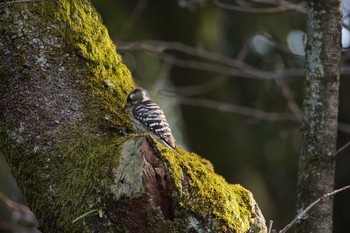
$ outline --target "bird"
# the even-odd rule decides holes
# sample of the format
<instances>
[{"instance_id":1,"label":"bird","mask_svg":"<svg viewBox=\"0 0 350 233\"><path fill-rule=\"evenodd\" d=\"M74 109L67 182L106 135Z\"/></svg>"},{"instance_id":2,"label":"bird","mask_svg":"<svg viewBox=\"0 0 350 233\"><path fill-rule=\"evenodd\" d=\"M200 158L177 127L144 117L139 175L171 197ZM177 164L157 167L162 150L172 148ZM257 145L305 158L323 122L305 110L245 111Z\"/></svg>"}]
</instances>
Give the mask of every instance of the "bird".
<instances>
[{"instance_id":1,"label":"bird","mask_svg":"<svg viewBox=\"0 0 350 233\"><path fill-rule=\"evenodd\" d=\"M143 88L137 87L127 95L126 102L124 109L130 109L130 117L133 130L137 133L146 133L151 135L164 144L168 147L178 152L175 143L175 138L173 137L171 129L168 123L164 113L161 109L151 98L147 91Z\"/></svg>"}]
</instances>

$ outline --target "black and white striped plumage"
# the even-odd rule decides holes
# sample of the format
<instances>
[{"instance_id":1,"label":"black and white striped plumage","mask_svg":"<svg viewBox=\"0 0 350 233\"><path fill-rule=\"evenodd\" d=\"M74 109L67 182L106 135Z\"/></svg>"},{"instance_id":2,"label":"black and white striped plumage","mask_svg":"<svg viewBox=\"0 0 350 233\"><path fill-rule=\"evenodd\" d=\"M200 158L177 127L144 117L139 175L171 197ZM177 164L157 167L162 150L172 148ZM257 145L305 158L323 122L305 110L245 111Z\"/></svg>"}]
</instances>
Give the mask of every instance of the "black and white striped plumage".
<instances>
[{"instance_id":1,"label":"black and white striped plumage","mask_svg":"<svg viewBox=\"0 0 350 233\"><path fill-rule=\"evenodd\" d=\"M177 150L175 144L175 140L173 136L170 128L165 116L163 112L157 104L152 101L147 91L141 88L136 88L128 95L126 104L124 108L129 108L131 109L130 113L131 121L133 129L137 132L148 133L150 134L162 142L167 146L173 149Z\"/></svg>"}]
</instances>

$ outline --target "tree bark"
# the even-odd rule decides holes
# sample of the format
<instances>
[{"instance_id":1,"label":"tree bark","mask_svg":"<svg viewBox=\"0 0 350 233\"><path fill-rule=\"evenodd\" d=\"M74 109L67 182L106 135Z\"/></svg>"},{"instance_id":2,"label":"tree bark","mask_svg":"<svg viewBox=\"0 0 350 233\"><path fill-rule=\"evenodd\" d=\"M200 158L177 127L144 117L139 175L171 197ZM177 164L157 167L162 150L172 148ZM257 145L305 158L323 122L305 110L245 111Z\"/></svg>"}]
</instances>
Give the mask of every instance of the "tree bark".
<instances>
[{"instance_id":1,"label":"tree bark","mask_svg":"<svg viewBox=\"0 0 350 233\"><path fill-rule=\"evenodd\" d=\"M306 57L306 78L304 104L304 116L302 126L302 142L299 163L298 185L297 210L301 211L318 198L324 194L333 191L334 187L334 181L335 163L331 158L336 149L338 105L339 78L341 53L341 1L337 0L322 1L314 0L307 0L307 34ZM329 198L319 204L309 212L307 217L300 222L297 226L297 232L332 232L332 221L333 199Z\"/></svg>"},{"instance_id":2,"label":"tree bark","mask_svg":"<svg viewBox=\"0 0 350 233\"><path fill-rule=\"evenodd\" d=\"M87 0L48 0L44 1L1 3L0 12L0 147L25 198L38 219L42 232L221 232L267 232L264 219L250 192L239 185L229 185L222 177L215 174L210 163L196 155L181 149L179 154L148 137L131 134L125 136L123 132L130 127L128 115L122 108L127 94L134 86L129 72L118 55L105 27L100 23L100 17Z\"/></svg>"}]
</instances>

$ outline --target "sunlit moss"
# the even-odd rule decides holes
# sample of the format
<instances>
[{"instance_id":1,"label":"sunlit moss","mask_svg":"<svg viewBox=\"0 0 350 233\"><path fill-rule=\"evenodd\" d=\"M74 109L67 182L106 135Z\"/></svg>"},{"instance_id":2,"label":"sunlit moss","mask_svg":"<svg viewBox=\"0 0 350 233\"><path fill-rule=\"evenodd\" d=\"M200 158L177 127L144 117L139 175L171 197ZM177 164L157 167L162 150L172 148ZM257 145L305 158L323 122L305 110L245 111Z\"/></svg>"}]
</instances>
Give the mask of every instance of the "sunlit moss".
<instances>
[{"instance_id":1,"label":"sunlit moss","mask_svg":"<svg viewBox=\"0 0 350 233\"><path fill-rule=\"evenodd\" d=\"M121 110L125 102L125 97L134 87L130 72L122 61L121 56L115 52L116 48L113 42L110 38L106 27L102 25L100 15L94 10L90 4L82 3L83 1L68 1L60 1L59 7L59 11L56 10L55 17L63 23L67 25L66 34L71 35L68 39L76 52L85 62L88 77L85 81L85 86L89 87L94 98L98 101L98 105L109 113L112 118L110 120L116 125L125 125L128 121L127 113L123 114ZM51 3L47 6L53 5L58 3Z\"/></svg>"},{"instance_id":2,"label":"sunlit moss","mask_svg":"<svg viewBox=\"0 0 350 233\"><path fill-rule=\"evenodd\" d=\"M179 205L189 211L193 212L200 219L210 222L206 225L211 226L211 230L216 231L225 231L226 226L238 232L246 232L250 226L252 218L254 218L253 205L253 198L250 192L239 185L228 184L222 176L215 174L212 164L194 153L191 153L179 148L180 152L179 154L169 149L164 148L162 144L157 145L163 148L161 152L169 163L173 179L178 191ZM187 181L190 185L185 185Z\"/></svg>"}]
</instances>

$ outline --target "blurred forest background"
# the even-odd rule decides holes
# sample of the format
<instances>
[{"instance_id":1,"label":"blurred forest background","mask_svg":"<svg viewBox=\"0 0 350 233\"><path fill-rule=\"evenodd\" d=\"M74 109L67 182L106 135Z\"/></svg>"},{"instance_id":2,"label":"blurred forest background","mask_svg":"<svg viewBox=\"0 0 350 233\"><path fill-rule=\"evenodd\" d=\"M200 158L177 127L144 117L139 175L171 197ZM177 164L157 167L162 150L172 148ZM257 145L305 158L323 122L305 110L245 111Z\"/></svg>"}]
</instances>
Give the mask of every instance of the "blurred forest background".
<instances>
[{"instance_id":1,"label":"blurred forest background","mask_svg":"<svg viewBox=\"0 0 350 233\"><path fill-rule=\"evenodd\" d=\"M280 229L290 222L295 215L297 169L300 141L299 127L302 114L304 51L306 24L305 8L302 1L296 1L291 5L281 0L282 7L274 5L274 1L266 0L269 4L262 4L257 1L214 1L196 0L152 1L145 0L113 1L92 0L117 46L118 51L131 71L137 84L149 90L151 95L165 111L179 145L204 157L212 162L217 173L223 175L228 182L241 184L252 192L267 220L274 219L274 228ZM339 129L338 148L350 140L350 103L347 91L350 87L349 53L347 49L350 45L349 32L345 25L350 24L349 14L350 0L344 0L343 5L344 24L343 35L343 66L340 89ZM345 232L348 226L350 203L350 192L344 192L335 196L334 223L334 232ZM3 157L0 157L0 191L15 201L22 201L18 191ZM350 152L346 151L337 159L336 178L336 188L348 185L350 180ZM0 219L7 214L0 211Z\"/></svg>"}]
</instances>

